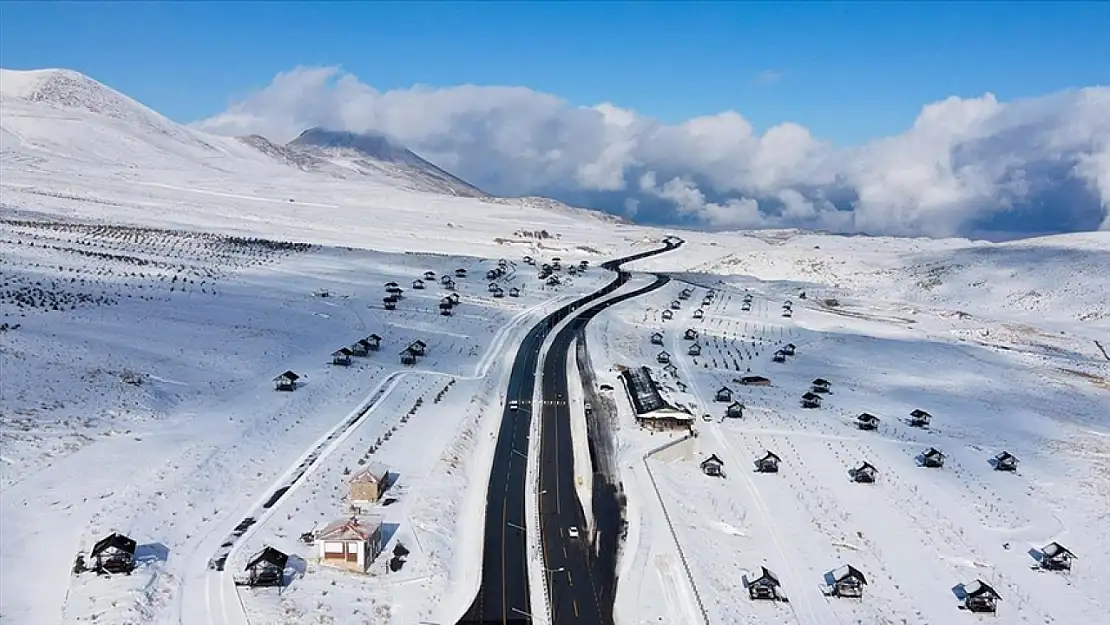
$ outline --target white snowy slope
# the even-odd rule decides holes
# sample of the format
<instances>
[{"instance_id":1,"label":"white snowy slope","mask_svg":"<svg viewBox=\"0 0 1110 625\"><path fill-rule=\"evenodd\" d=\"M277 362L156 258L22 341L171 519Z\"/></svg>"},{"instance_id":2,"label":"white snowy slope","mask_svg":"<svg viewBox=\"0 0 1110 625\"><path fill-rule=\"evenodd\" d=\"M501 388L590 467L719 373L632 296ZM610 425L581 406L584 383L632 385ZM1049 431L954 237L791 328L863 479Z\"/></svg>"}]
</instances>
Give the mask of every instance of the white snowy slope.
<instances>
[{"instance_id":1,"label":"white snowy slope","mask_svg":"<svg viewBox=\"0 0 1110 625\"><path fill-rule=\"evenodd\" d=\"M179 125L74 71L1 72L0 81L0 570L20 570L0 583L0 623L386 623L453 622L477 581L486 483L511 357L522 335L544 312L609 280L601 268L547 287L522 257L592 263L655 246L666 233L539 198L489 198L385 145L332 145L288 146L212 136ZM1109 233L1067 235L1003 244L968 241L850 237L784 232L685 233L682 251L645 260L638 268L669 273L722 294L695 323L693 300L669 323L659 317L682 283L608 311L590 326L589 345L598 383L613 383L630 530L620 565L618 623L698 623L704 608L713 623L960 623L974 620L956 608L952 587L981 577L1003 594L1000 623L1103 623L1109 582L1097 563L1110 561L1108 466L1110 450L1110 267ZM391 573L385 555L360 577L318 567L298 536L346 513L345 474L368 462L385 463L399 478L382 508L391 551L400 543L410 552L402 569ZM658 373L669 401L720 415L711 395L722 383L735 387L748 409L743 421L697 422L700 436L643 459L644 453L676 437L637 430L611 366L657 365L647 336L660 327L679 368L677 378ZM74 556L114 529L136 539L143 562L131 577L71 576ZM298 574L282 595L232 586L248 557L265 544L297 556ZM869 575L865 601L848 603L820 595L823 573L847 562ZM791 604L752 605L739 580L762 563L780 574ZM1031 571L1028 550L1057 539L1080 555L1071 577ZM382 336L383 348L344 367L331 365L331 352L373 332ZM802 411L796 399L818 375L833 381L833 393L818 411ZM277 507L260 507L308 455L317 460ZM784 457L779 476L750 475L749 462L766 447ZM440 277L460 269L458 309L442 317ZM994 474L985 460L1004 447L1022 460L1019 475ZM915 468L913 456L929 445L950 454L940 471ZM704 332L704 356L687 357L678 333L691 324ZM520 296L493 297L484 274L502 258L512 262L498 284ZM880 468L877 485L847 482L847 470L864 459ZM747 368L773 378L769 388L739 390L730 380ZM416 338L428 343L428 354L413 367L401 366L397 353ZM709 480L696 466L710 452L726 460L726 480ZM934 427L922 432L898 421L918 406L935 414ZM289 368L303 377L295 393L276 393L270 378ZM879 433L854 430L851 418L866 409L884 419ZM770 345L796 342L799 355L782 365L768 363ZM382 309L383 284L393 280L405 290L396 311ZM231 548L220 545L246 515L258 520ZM206 568L216 554L228 555L226 575ZM757 298L752 312L739 309L744 288ZM778 314L788 296L798 312L789 320ZM426 270L436 277L413 289Z\"/></svg>"}]
</instances>

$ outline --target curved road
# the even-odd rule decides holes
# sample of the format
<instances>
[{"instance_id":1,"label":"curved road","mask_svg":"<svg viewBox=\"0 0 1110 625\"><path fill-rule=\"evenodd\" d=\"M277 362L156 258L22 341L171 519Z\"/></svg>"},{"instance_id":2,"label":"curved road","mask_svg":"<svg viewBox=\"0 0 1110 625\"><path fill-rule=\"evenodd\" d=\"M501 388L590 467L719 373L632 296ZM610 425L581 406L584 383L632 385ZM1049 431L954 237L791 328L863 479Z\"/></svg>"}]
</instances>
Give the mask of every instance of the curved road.
<instances>
[{"instance_id":1,"label":"curved road","mask_svg":"<svg viewBox=\"0 0 1110 625\"><path fill-rule=\"evenodd\" d=\"M512 411L505 407L494 454L487 497L481 583L476 598L458 625L524 625L532 622L528 582L525 502L527 465L532 406L540 348L553 328L574 311L616 290L629 281L631 274L620 270L620 265L678 248L684 241L668 239L663 247L601 264L606 269L619 272L613 281L597 291L555 311L531 329L522 342L515 356L506 400L518 400L521 409ZM565 568L561 579L551 579L552 601L569 601L568 615L577 610L599 615L595 619L571 621L578 623L611 623L612 569L595 580L588 544L575 542L564 551L569 541L552 524L564 528L567 523L584 527L584 517L573 487L573 462L566 397L566 358L572 336L605 307L661 286L668 280L662 277L649 286L594 305L557 333L544 366L542 387L544 403L540 471L541 486L554 479L565 488L541 488L541 540L547 569ZM557 395L563 399L563 406L557 405ZM562 613L555 609L558 623Z\"/></svg>"}]
</instances>

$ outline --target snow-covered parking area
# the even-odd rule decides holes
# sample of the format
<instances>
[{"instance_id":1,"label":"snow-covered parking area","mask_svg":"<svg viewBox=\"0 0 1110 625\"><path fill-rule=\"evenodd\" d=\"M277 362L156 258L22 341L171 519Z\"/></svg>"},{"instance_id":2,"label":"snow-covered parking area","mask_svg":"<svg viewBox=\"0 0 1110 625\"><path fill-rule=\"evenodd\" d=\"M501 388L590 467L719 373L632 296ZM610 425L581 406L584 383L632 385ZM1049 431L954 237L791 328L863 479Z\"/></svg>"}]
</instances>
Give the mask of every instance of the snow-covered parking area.
<instances>
[{"instance_id":1,"label":"snow-covered parking area","mask_svg":"<svg viewBox=\"0 0 1110 625\"><path fill-rule=\"evenodd\" d=\"M1110 585L1100 563L1110 561L1110 491L1106 455L1110 451L1109 364L1092 346L1063 350L1034 345L1000 347L962 339L953 322L933 315L905 316L879 302L838 310L798 298L797 286L747 279L691 276L693 294L666 322L661 316L685 285L678 280L654 295L602 314L590 333L590 350L598 367L650 365L667 401L692 409L697 436L687 439L639 430L623 397L620 438L630 525L618 595L618 622L803 623L972 623L981 618L961 608L962 585L981 579L999 592L998 617L1005 623L1105 623ZM849 563L866 575L863 600L827 597L829 573ZM752 601L744 584L760 575L762 565L776 573L788 602ZM1070 574L1038 569L1040 549L1055 540L1079 555ZM818 377L831 382L819 408L802 408L800 399ZM744 406L742 418L725 418L726 403L715 396L723 386ZM920 467L919 455L933 446L947 455L943 468ZM754 462L770 450L781 459L778 473L756 473ZM994 470L993 458L1006 450L1021 461L1015 473ZM724 462L723 478L705 476L698 465L714 453ZM878 470L875 483L856 483L853 471L867 461ZM878 430L860 430L856 418L865 411L881 418ZM933 418L925 429L907 423L913 409L927 410ZM743 386L736 379L746 375L766 376L771 386ZM791 342L797 354L775 364L771 354ZM667 350L676 366L671 374L656 360L659 350ZM710 305L700 306L707 285L718 290ZM662 331L665 345L651 345L649 335ZM792 317L781 315L784 301L792 300ZM688 328L698 332L696 341L682 338ZM742 309L746 291L753 297L748 312ZM688 354L695 341L702 353ZM692 318L700 307L705 319Z\"/></svg>"}]
</instances>

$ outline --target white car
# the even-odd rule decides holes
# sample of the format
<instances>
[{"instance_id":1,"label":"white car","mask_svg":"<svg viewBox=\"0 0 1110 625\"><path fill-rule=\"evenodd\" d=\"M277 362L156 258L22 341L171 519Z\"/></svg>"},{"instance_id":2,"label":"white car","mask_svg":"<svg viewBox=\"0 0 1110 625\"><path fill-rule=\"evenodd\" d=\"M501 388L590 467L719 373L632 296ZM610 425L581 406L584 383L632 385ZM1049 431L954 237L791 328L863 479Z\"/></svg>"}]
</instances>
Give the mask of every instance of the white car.
<instances>
[{"instance_id":1,"label":"white car","mask_svg":"<svg viewBox=\"0 0 1110 625\"><path fill-rule=\"evenodd\" d=\"M519 407L519 403L517 400L513 400L509 402L509 409L512 411L517 411Z\"/></svg>"},{"instance_id":2,"label":"white car","mask_svg":"<svg viewBox=\"0 0 1110 625\"><path fill-rule=\"evenodd\" d=\"M578 539L580 535L579 529L575 526L570 526L568 529L568 536L573 539Z\"/></svg>"}]
</instances>

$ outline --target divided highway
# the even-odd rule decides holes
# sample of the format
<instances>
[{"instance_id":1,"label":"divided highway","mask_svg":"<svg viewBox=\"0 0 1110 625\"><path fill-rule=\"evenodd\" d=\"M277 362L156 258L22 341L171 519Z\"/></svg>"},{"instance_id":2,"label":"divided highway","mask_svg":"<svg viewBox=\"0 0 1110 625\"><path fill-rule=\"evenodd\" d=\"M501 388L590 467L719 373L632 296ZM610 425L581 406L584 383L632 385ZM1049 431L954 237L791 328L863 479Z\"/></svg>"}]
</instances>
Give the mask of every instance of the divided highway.
<instances>
[{"instance_id":1,"label":"divided highway","mask_svg":"<svg viewBox=\"0 0 1110 625\"><path fill-rule=\"evenodd\" d=\"M602 267L619 273L614 280L597 291L551 313L528 332L515 356L506 398L520 402L519 410L511 411L505 406L494 454L487 497L481 583L477 596L458 625L524 625L532 622L528 582L525 501L529 434L532 414L531 400L533 396L540 348L553 328L574 311L616 290L629 281L631 273L619 271L622 264L669 251L681 245L682 240L668 240L663 247L604 263ZM541 500L541 538L547 551L549 543L562 549L564 543L548 533L544 518L551 515L546 506L552 506L555 521L584 518L571 481L566 481L561 489L549 490ZM550 421L545 409L541 451L564 437L568 448L550 457L552 470L560 461L566 465L562 469L573 481L573 457L570 447L568 414L564 405L561 420L557 415ZM545 403L561 390L564 403L566 395L566 356L573 333L567 334L564 328L557 336L549 355L561 356L562 369L553 369L545 364L543 392ZM579 603L601 609L595 591L588 592L595 601L586 604L588 596L578 597L587 587L576 588L570 581L571 593L560 591L560 596L571 596L571 611ZM593 581L588 562L588 547L583 547L582 573L579 583ZM651 286L615 299L621 301L666 283L664 278ZM603 302L588 311L591 318L612 302ZM540 480L557 473L545 470L541 460ZM594 620L577 622L611 622L611 601L606 611L609 621ZM566 340L557 348L558 337L566 335ZM568 327L582 327L576 318ZM545 564L549 569L558 567Z\"/></svg>"}]
</instances>

